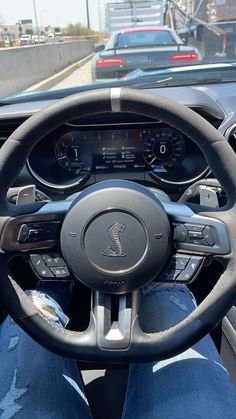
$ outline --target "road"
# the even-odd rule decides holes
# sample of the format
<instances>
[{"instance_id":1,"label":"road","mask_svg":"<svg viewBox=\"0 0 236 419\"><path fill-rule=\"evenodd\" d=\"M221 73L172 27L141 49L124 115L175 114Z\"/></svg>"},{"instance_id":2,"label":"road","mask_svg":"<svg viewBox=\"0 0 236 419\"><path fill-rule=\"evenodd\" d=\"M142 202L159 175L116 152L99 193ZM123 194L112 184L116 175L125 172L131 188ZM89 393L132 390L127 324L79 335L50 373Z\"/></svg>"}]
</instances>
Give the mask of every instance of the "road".
<instances>
[{"instance_id":1,"label":"road","mask_svg":"<svg viewBox=\"0 0 236 419\"><path fill-rule=\"evenodd\" d=\"M67 88L82 84L88 84L92 82L91 71L91 60L85 64L81 67L73 72L73 73L57 84L50 90L53 90Z\"/></svg>"}]
</instances>

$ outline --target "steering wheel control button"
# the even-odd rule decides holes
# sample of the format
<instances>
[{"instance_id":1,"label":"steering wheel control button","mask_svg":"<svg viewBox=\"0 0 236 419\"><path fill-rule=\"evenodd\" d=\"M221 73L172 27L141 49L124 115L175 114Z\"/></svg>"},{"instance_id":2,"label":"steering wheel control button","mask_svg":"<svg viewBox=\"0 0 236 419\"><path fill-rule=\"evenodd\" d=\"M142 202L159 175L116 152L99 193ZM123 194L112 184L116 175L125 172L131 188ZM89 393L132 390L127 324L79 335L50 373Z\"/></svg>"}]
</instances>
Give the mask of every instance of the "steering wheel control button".
<instances>
[{"instance_id":1,"label":"steering wheel control button","mask_svg":"<svg viewBox=\"0 0 236 419\"><path fill-rule=\"evenodd\" d=\"M190 259L190 256L186 255L175 255L171 260L170 264L168 268L171 269L184 270L186 266Z\"/></svg>"},{"instance_id":2,"label":"steering wheel control button","mask_svg":"<svg viewBox=\"0 0 236 419\"><path fill-rule=\"evenodd\" d=\"M30 254L30 261L33 268L37 275L41 278L51 278L54 276L52 272L50 270L45 264L41 255L36 254L32 254L31 256Z\"/></svg>"},{"instance_id":3,"label":"steering wheel control button","mask_svg":"<svg viewBox=\"0 0 236 419\"><path fill-rule=\"evenodd\" d=\"M188 239L203 239L203 233L201 232L189 231L188 237L190 238Z\"/></svg>"},{"instance_id":4,"label":"steering wheel control button","mask_svg":"<svg viewBox=\"0 0 236 419\"><path fill-rule=\"evenodd\" d=\"M54 278L52 277L61 278L66 278L70 276L69 270L68 269L65 264L64 259L55 254L52 255L46 254L41 255L37 254L31 254L30 257L30 261L33 268L37 275L41 278Z\"/></svg>"},{"instance_id":5,"label":"steering wheel control button","mask_svg":"<svg viewBox=\"0 0 236 419\"><path fill-rule=\"evenodd\" d=\"M172 257L170 262L166 270L162 273L158 279L159 282L169 282L178 281L187 283L193 280L200 267L203 262L204 258L202 257L186 255L177 254Z\"/></svg>"},{"instance_id":6,"label":"steering wheel control button","mask_svg":"<svg viewBox=\"0 0 236 419\"><path fill-rule=\"evenodd\" d=\"M212 228L208 226L206 226L203 231L203 236L205 240L209 246L213 246L215 243L214 232Z\"/></svg>"},{"instance_id":7,"label":"steering wheel control button","mask_svg":"<svg viewBox=\"0 0 236 419\"><path fill-rule=\"evenodd\" d=\"M193 257L191 257L185 269L182 271L178 277L178 281L184 282L188 282L192 280L198 271L203 261L203 257L199 257L195 256Z\"/></svg>"},{"instance_id":8,"label":"steering wheel control button","mask_svg":"<svg viewBox=\"0 0 236 419\"><path fill-rule=\"evenodd\" d=\"M42 229L31 229L30 228L28 237L26 241L29 242L36 242L40 241L44 239L44 230Z\"/></svg>"},{"instance_id":9,"label":"steering wheel control button","mask_svg":"<svg viewBox=\"0 0 236 419\"><path fill-rule=\"evenodd\" d=\"M185 243L200 246L206 247L213 246L218 242L216 230L213 226L203 225L188 224L174 223L174 236L176 243ZM187 230L187 235L186 233Z\"/></svg>"},{"instance_id":10,"label":"steering wheel control button","mask_svg":"<svg viewBox=\"0 0 236 419\"><path fill-rule=\"evenodd\" d=\"M17 239L18 243L22 243L26 242L26 241L28 238L30 229L27 224L23 224L20 228Z\"/></svg>"},{"instance_id":11,"label":"steering wheel control button","mask_svg":"<svg viewBox=\"0 0 236 419\"><path fill-rule=\"evenodd\" d=\"M51 267L50 270L55 277L58 278L66 278L70 276L68 269L65 265L64 267Z\"/></svg>"},{"instance_id":12,"label":"steering wheel control button","mask_svg":"<svg viewBox=\"0 0 236 419\"><path fill-rule=\"evenodd\" d=\"M17 240L20 243L31 243L43 241L48 240L54 240L58 238L59 238L60 229L61 225L61 221L54 221L50 222L39 222L23 224L20 228L18 235Z\"/></svg>"},{"instance_id":13,"label":"steering wheel control button","mask_svg":"<svg viewBox=\"0 0 236 419\"><path fill-rule=\"evenodd\" d=\"M183 242L187 239L188 235L188 231L184 224L176 224L174 228L174 240L178 242Z\"/></svg>"},{"instance_id":14,"label":"steering wheel control button","mask_svg":"<svg viewBox=\"0 0 236 419\"><path fill-rule=\"evenodd\" d=\"M203 245L203 246L207 245L207 242L204 240L203 231L205 227L204 225L197 225L189 224L185 224L186 229L187 227L188 233L188 237L185 239L185 243L189 243L197 245Z\"/></svg>"},{"instance_id":15,"label":"steering wheel control button","mask_svg":"<svg viewBox=\"0 0 236 419\"><path fill-rule=\"evenodd\" d=\"M196 232L202 232L204 230L205 226L203 225L186 224L185 224L185 226L188 231L194 232L198 233Z\"/></svg>"},{"instance_id":16,"label":"steering wheel control button","mask_svg":"<svg viewBox=\"0 0 236 419\"><path fill-rule=\"evenodd\" d=\"M42 257L45 263L48 267L65 267L66 265L64 259L56 255L44 254Z\"/></svg>"},{"instance_id":17,"label":"steering wheel control button","mask_svg":"<svg viewBox=\"0 0 236 419\"><path fill-rule=\"evenodd\" d=\"M84 284L94 289L115 294L125 293L141 287L150 280L155 279L163 269L168 259L171 247L171 235L170 224L162 204L154 194L146 188L132 182L120 180L102 182L87 188L74 200L65 217L61 231L61 244L62 254L69 269Z\"/></svg>"},{"instance_id":18,"label":"steering wheel control button","mask_svg":"<svg viewBox=\"0 0 236 419\"><path fill-rule=\"evenodd\" d=\"M185 243L186 243L202 246L208 246L208 243L202 238L196 238L188 237L190 238L186 239Z\"/></svg>"}]
</instances>

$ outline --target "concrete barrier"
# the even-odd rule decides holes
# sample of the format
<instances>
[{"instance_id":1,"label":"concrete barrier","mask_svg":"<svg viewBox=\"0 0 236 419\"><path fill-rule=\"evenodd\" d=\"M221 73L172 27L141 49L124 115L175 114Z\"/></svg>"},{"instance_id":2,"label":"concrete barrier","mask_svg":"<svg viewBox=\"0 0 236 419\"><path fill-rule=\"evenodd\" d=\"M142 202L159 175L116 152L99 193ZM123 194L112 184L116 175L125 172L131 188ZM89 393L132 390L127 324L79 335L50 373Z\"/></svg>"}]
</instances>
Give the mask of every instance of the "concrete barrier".
<instances>
[{"instance_id":1,"label":"concrete barrier","mask_svg":"<svg viewBox=\"0 0 236 419\"><path fill-rule=\"evenodd\" d=\"M70 65L92 53L94 50L94 42L86 40L87 41L74 41L55 44L48 44L0 50L0 98L26 89L30 86L60 71Z\"/></svg>"}]
</instances>

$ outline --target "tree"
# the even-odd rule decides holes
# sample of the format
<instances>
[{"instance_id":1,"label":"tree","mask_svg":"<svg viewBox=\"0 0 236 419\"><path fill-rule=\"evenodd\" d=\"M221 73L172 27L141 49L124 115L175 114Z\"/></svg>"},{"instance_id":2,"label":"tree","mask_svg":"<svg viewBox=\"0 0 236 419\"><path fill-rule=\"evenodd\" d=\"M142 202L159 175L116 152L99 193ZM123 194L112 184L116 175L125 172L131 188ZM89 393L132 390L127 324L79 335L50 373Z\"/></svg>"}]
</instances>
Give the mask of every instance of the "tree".
<instances>
[{"instance_id":1,"label":"tree","mask_svg":"<svg viewBox=\"0 0 236 419\"><path fill-rule=\"evenodd\" d=\"M33 33L32 29L27 28L25 32L27 35L33 35Z\"/></svg>"},{"instance_id":2,"label":"tree","mask_svg":"<svg viewBox=\"0 0 236 419\"><path fill-rule=\"evenodd\" d=\"M80 23L75 23L77 24L69 24L66 30L67 34L70 36L84 36L94 34L94 31L91 30L84 26Z\"/></svg>"}]
</instances>

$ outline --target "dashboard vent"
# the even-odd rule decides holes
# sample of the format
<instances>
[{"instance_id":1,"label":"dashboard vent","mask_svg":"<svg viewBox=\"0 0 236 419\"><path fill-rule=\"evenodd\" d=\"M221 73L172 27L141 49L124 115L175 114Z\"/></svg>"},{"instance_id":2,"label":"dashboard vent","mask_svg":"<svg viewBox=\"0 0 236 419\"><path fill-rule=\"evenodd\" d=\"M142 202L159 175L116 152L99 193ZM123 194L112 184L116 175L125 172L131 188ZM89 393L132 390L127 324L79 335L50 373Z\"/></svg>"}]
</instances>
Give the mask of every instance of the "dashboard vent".
<instances>
[{"instance_id":1,"label":"dashboard vent","mask_svg":"<svg viewBox=\"0 0 236 419\"><path fill-rule=\"evenodd\" d=\"M226 138L227 138L230 145L236 154L236 126L234 126L234 128L229 130L227 134L226 132Z\"/></svg>"}]
</instances>

